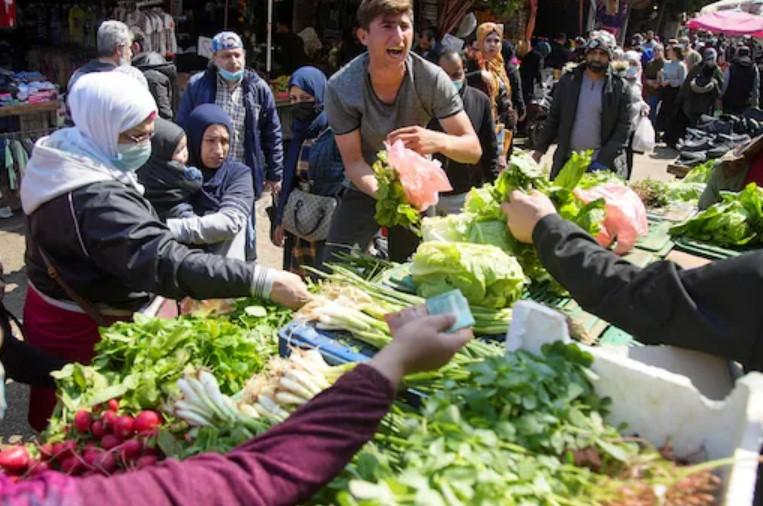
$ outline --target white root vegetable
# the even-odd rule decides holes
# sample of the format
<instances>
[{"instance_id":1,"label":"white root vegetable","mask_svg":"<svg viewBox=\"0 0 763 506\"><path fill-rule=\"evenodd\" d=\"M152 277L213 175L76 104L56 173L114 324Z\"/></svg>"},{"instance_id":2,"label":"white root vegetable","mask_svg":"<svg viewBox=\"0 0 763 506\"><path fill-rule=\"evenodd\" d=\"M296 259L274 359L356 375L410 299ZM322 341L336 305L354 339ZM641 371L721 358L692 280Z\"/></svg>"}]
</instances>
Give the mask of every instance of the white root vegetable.
<instances>
[{"instance_id":1,"label":"white root vegetable","mask_svg":"<svg viewBox=\"0 0 763 506\"><path fill-rule=\"evenodd\" d=\"M314 396L321 392L325 388L329 385L324 388L323 383L327 383L322 377L318 377L311 375L304 371L294 368L285 374L284 377L299 384L310 392Z\"/></svg>"},{"instance_id":2,"label":"white root vegetable","mask_svg":"<svg viewBox=\"0 0 763 506\"><path fill-rule=\"evenodd\" d=\"M281 391L276 394L275 399L279 404L286 405L294 405L301 406L307 403L308 399L303 398L286 391Z\"/></svg>"},{"instance_id":3,"label":"white root vegetable","mask_svg":"<svg viewBox=\"0 0 763 506\"><path fill-rule=\"evenodd\" d=\"M305 400L306 401L310 400L314 395L308 390L299 383L288 378L285 376L280 379L279 384L283 390L287 391L292 394Z\"/></svg>"},{"instance_id":4,"label":"white root vegetable","mask_svg":"<svg viewBox=\"0 0 763 506\"><path fill-rule=\"evenodd\" d=\"M225 401L225 397L220 390L219 385L215 377L207 371L203 370L199 372L199 382L204 388L210 401L214 404L217 409L226 416L223 417L234 422L236 418L236 414L234 409L231 409Z\"/></svg>"},{"instance_id":5,"label":"white root vegetable","mask_svg":"<svg viewBox=\"0 0 763 506\"><path fill-rule=\"evenodd\" d=\"M256 419L261 418L261 414L256 410L254 406L247 404L242 403L238 407L241 414L250 418Z\"/></svg>"},{"instance_id":6,"label":"white root vegetable","mask_svg":"<svg viewBox=\"0 0 763 506\"><path fill-rule=\"evenodd\" d=\"M176 413L177 416L185 421L191 425L198 426L213 426L212 422L204 417L193 411L179 410Z\"/></svg>"}]
</instances>

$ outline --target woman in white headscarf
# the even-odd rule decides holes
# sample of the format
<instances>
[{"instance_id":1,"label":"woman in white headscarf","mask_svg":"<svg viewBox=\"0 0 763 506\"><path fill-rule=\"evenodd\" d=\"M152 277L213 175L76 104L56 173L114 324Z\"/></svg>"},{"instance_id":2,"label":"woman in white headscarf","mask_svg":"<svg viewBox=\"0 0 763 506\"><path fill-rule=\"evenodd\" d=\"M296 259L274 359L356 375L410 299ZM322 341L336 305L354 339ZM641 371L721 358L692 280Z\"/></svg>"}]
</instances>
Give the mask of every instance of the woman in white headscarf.
<instances>
[{"instance_id":1,"label":"woman in white headscarf","mask_svg":"<svg viewBox=\"0 0 763 506\"><path fill-rule=\"evenodd\" d=\"M178 299L188 296L198 299L255 295L267 297L291 307L298 307L308 296L305 286L296 275L264 268L191 249L175 241L143 195L134 173L151 155L151 142L157 110L151 94L136 81L112 72L88 74L80 78L69 94L68 101L75 127L61 130L37 142L21 187L22 206L28 217L26 261L29 285L24 311L25 332L29 343L59 358L89 363L99 336L97 328L128 317L148 302L151 293ZM29 424L38 429L43 428L56 402L52 389L33 388L30 400Z\"/></svg>"}]
</instances>

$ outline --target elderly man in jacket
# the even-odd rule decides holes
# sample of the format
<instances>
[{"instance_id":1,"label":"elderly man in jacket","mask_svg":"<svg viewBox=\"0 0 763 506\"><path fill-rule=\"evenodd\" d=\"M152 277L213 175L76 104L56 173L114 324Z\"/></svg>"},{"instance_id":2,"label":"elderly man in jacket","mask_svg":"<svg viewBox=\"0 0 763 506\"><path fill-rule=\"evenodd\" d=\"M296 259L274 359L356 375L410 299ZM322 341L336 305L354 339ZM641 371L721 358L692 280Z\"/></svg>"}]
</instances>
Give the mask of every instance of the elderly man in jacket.
<instances>
[{"instance_id":1,"label":"elderly man in jacket","mask_svg":"<svg viewBox=\"0 0 763 506\"><path fill-rule=\"evenodd\" d=\"M245 53L241 38L233 32L221 32L214 37L212 43L213 59L208 69L191 77L182 99L177 115L177 122L183 127L191 112L200 104L213 103L219 106L230 116L234 129L231 139L230 156L233 160L244 163L252 169L253 175L255 198L259 198L264 190L276 193L280 190L283 167L283 151L281 126L273 95L269 85L252 70L245 68ZM252 214L247 243L247 261L256 259L254 235L254 225L255 213Z\"/></svg>"},{"instance_id":2,"label":"elderly man in jacket","mask_svg":"<svg viewBox=\"0 0 763 506\"><path fill-rule=\"evenodd\" d=\"M557 86L550 113L539 135L533 156L538 162L554 140L558 144L550 177L554 179L564 164L575 151L594 150L593 160L589 170L608 169L627 177L626 147L630 132L630 117L631 95L626 81L613 72L610 64L616 44L612 35L605 32L594 32L586 45L586 61L562 77Z\"/></svg>"}]
</instances>

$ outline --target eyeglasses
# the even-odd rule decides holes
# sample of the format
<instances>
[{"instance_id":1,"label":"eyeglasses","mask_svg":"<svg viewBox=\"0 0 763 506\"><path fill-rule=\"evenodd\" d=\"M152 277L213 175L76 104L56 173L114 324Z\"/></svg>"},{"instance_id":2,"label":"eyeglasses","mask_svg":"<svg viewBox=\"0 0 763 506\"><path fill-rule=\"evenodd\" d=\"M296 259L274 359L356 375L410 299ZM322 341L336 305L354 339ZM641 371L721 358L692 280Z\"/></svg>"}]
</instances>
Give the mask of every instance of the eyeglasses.
<instances>
[{"instance_id":1,"label":"eyeglasses","mask_svg":"<svg viewBox=\"0 0 763 506\"><path fill-rule=\"evenodd\" d=\"M133 136L125 133L125 135L129 140L136 144L140 144L151 140L155 134L155 131L148 133L137 136Z\"/></svg>"}]
</instances>

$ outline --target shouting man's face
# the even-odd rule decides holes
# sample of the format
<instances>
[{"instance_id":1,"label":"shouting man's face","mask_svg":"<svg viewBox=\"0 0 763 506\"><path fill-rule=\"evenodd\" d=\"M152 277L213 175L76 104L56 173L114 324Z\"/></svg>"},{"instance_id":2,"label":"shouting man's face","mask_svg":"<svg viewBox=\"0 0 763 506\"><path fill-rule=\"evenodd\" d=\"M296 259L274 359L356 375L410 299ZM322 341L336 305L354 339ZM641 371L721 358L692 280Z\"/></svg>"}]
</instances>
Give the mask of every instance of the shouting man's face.
<instances>
[{"instance_id":1,"label":"shouting man's face","mask_svg":"<svg viewBox=\"0 0 763 506\"><path fill-rule=\"evenodd\" d=\"M360 28L358 32L360 41L367 47L371 61L376 66L384 67L393 66L404 66L412 45L413 35L413 27L410 15L406 14L381 16L373 20L367 30Z\"/></svg>"}]
</instances>

